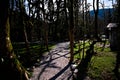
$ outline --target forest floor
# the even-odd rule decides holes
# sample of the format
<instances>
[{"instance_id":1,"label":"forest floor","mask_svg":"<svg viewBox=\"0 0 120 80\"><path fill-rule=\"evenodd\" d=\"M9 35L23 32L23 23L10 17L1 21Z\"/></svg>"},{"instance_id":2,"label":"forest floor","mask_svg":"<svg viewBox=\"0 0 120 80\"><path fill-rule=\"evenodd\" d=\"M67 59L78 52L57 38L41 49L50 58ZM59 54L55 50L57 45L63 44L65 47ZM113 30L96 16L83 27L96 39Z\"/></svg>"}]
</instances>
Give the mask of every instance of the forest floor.
<instances>
[{"instance_id":1,"label":"forest floor","mask_svg":"<svg viewBox=\"0 0 120 80\"><path fill-rule=\"evenodd\" d=\"M40 62L37 67L34 68L33 71L32 75L30 79L31 80L72 80L72 73L70 68L69 59L69 55L70 57L69 52L69 42L65 42L63 43L59 43L55 45L53 49L48 52L44 54L40 61Z\"/></svg>"}]
</instances>

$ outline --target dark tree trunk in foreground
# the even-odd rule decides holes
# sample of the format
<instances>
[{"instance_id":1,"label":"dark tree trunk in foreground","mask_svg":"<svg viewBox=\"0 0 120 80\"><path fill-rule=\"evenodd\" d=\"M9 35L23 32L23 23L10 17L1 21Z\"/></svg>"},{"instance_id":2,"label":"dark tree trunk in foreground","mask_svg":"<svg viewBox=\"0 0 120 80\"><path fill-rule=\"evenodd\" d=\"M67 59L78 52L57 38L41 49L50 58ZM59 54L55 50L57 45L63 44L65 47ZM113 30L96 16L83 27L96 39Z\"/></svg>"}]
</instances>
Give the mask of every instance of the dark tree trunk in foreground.
<instances>
[{"instance_id":1,"label":"dark tree trunk in foreground","mask_svg":"<svg viewBox=\"0 0 120 80\"><path fill-rule=\"evenodd\" d=\"M9 21L8 10L9 6L8 3L9 5L9 0L0 0L0 12L1 10L0 15L0 80L2 79L5 80L9 80L7 79L12 80L28 80L26 72L23 68L20 63L17 59L14 53L10 38L10 28Z\"/></svg>"},{"instance_id":2,"label":"dark tree trunk in foreground","mask_svg":"<svg viewBox=\"0 0 120 80\"><path fill-rule=\"evenodd\" d=\"M74 61L73 60L73 58L74 54L73 56L74 52L74 46L73 48L74 44L74 24L73 11L73 0L69 0L70 4L70 6L69 13L70 11L69 15L70 19L69 30L70 44L70 62Z\"/></svg>"},{"instance_id":3,"label":"dark tree trunk in foreground","mask_svg":"<svg viewBox=\"0 0 120 80\"><path fill-rule=\"evenodd\" d=\"M118 9L117 10L117 14L118 22L117 20L118 26L117 33L119 34L116 35L118 39L117 38L118 43L117 41L118 45L117 46L118 51L116 51L117 55L116 56L116 62L114 70L113 70L116 76L117 80L120 80L120 70L119 72L120 66L120 45L119 47L120 41L120 11L119 13L120 9L120 1L118 0L117 1Z\"/></svg>"}]
</instances>

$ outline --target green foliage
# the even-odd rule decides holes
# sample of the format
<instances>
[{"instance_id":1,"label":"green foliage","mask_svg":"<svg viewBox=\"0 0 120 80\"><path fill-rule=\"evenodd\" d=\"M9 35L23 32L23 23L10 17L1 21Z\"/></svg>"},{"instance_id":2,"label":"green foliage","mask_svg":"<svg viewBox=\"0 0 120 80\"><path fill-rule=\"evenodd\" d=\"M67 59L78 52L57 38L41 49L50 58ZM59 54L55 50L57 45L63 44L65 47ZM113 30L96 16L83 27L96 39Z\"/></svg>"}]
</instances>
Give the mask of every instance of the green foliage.
<instances>
[{"instance_id":1,"label":"green foliage","mask_svg":"<svg viewBox=\"0 0 120 80\"><path fill-rule=\"evenodd\" d=\"M115 76L112 70L114 69L116 61L116 54L112 52L111 51L109 47L109 43L107 40L104 47L103 48L104 43L102 42L97 42L94 46L94 50L96 53L92 58L90 63L89 64L87 75L93 80L111 80L115 79ZM78 42L77 45L76 43L74 48L75 52L77 52L74 56L75 59L79 59L77 58L81 59L83 57L81 57L83 54L83 48L85 52L85 56L86 54L86 50L88 49L91 42L89 41L85 41L84 49L82 43L79 43L81 44L80 47L80 51L77 50L79 50L79 46Z\"/></svg>"}]
</instances>

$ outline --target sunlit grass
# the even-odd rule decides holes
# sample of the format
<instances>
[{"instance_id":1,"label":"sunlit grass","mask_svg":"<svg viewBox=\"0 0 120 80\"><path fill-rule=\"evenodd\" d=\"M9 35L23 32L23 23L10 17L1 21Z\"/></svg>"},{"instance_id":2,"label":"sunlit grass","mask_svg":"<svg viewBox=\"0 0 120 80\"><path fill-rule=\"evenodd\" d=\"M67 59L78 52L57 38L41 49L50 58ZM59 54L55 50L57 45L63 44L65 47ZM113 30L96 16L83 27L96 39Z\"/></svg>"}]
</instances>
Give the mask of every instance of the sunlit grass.
<instances>
[{"instance_id":1,"label":"sunlit grass","mask_svg":"<svg viewBox=\"0 0 120 80\"><path fill-rule=\"evenodd\" d=\"M87 40L83 41L79 41L79 43L75 44L74 50L75 56L74 54L74 59L82 59L84 56L85 58L86 52L89 48L89 47L92 42L93 41ZM84 54L83 55L83 53L84 53Z\"/></svg>"},{"instance_id":2,"label":"sunlit grass","mask_svg":"<svg viewBox=\"0 0 120 80\"><path fill-rule=\"evenodd\" d=\"M116 57L114 56L117 56L113 53L111 52L105 53L107 52L103 52L99 54L98 53L95 57L94 55L91 61L91 65L90 63L88 73L89 77L91 77L93 79L102 80L107 79L111 80L115 77L113 72L111 71L114 69L115 65Z\"/></svg>"},{"instance_id":3,"label":"sunlit grass","mask_svg":"<svg viewBox=\"0 0 120 80\"><path fill-rule=\"evenodd\" d=\"M112 53L109 47L109 43L107 40L104 47L104 43L102 42L97 42L94 46L94 50L96 53L92 58L88 68L88 72L87 72L89 77L93 80L111 80L115 79L115 76L112 70L114 69L116 61L116 55L113 51ZM74 59L82 59L83 52L83 48L84 50L84 54L86 55L86 49L87 51L89 47L91 43L91 42L86 41L84 46L85 48L84 49L83 46L84 45L80 46L81 51L77 53L74 55ZM76 53L79 49L79 44L76 44L75 48L74 49L74 50Z\"/></svg>"}]
</instances>

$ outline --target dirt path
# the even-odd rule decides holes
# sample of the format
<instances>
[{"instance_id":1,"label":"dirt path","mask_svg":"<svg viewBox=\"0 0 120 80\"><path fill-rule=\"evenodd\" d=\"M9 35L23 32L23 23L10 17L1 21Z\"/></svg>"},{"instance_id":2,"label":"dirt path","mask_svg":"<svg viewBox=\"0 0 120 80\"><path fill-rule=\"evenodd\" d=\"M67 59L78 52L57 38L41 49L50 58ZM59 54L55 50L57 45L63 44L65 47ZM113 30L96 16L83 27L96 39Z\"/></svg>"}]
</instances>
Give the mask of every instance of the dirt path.
<instances>
[{"instance_id":1,"label":"dirt path","mask_svg":"<svg viewBox=\"0 0 120 80\"><path fill-rule=\"evenodd\" d=\"M72 80L72 74L70 70L70 66L68 58L69 58L69 52L68 48L69 42L63 42L65 43L60 43L56 44L54 48L49 52L45 54L41 60L40 65L38 67L34 68L32 78L31 76L30 80Z\"/></svg>"}]
</instances>

